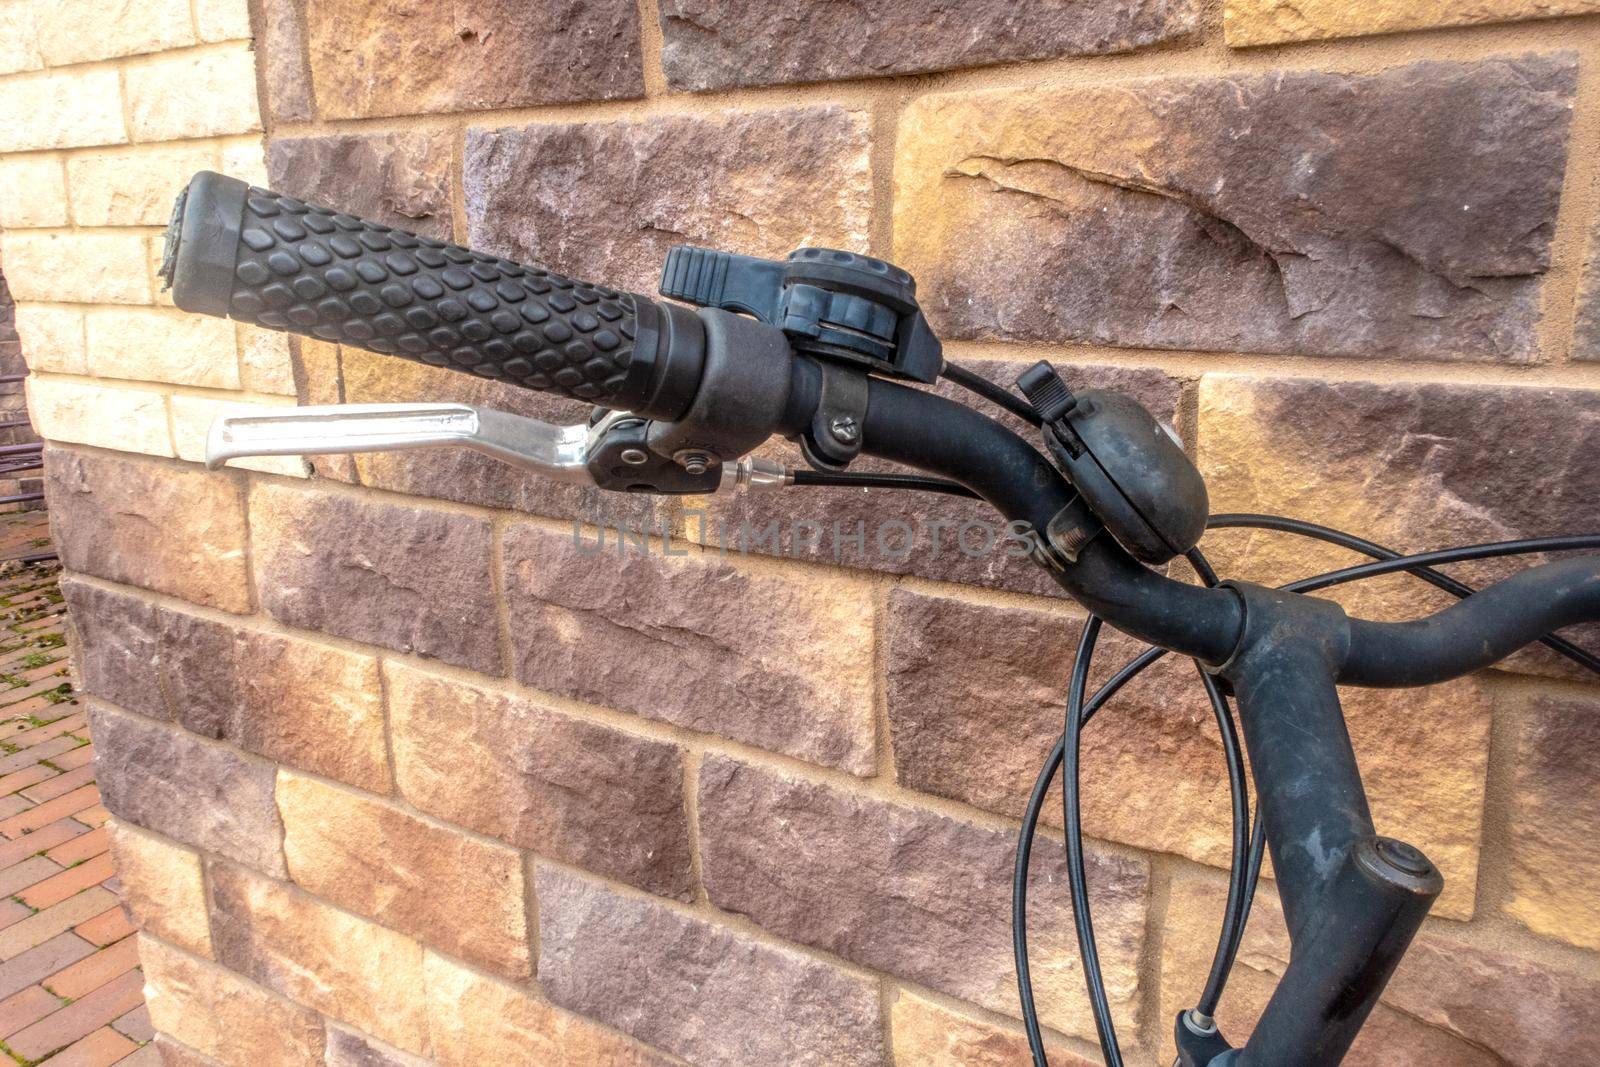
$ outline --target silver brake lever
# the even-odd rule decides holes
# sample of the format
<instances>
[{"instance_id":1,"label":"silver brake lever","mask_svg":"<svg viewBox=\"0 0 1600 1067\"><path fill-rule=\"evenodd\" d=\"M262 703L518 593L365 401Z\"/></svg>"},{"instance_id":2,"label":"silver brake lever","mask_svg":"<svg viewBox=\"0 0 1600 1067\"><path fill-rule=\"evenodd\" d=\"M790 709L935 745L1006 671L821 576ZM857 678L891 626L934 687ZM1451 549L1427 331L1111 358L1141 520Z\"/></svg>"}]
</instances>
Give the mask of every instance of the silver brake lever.
<instances>
[{"instance_id":1,"label":"silver brake lever","mask_svg":"<svg viewBox=\"0 0 1600 1067\"><path fill-rule=\"evenodd\" d=\"M338 454L452 446L467 447L547 477L574 484L596 484L587 464L591 447L615 422L636 417L620 410L609 413L594 425L555 425L531 418L460 403L316 405L218 417L213 421L207 437L206 466L214 470L230 459L254 456ZM723 466L722 486L729 488L777 488L793 483L793 474L782 464L752 456Z\"/></svg>"},{"instance_id":2,"label":"silver brake lever","mask_svg":"<svg viewBox=\"0 0 1600 1067\"><path fill-rule=\"evenodd\" d=\"M207 438L206 465L214 470L229 459L251 456L350 453L453 446L472 448L497 459L564 482L594 484L586 463L591 436L606 425L555 425L535 419L460 403L314 405L271 412L219 416L212 424Z\"/></svg>"}]
</instances>

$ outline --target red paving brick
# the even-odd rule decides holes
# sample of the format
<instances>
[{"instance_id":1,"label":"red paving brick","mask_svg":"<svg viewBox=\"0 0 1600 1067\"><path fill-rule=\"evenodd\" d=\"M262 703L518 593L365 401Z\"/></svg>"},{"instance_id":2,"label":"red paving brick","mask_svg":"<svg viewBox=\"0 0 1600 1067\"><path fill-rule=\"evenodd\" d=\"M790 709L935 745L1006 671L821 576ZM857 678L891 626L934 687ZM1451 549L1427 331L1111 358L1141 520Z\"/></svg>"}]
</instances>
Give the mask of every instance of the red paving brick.
<instances>
[{"instance_id":1,"label":"red paving brick","mask_svg":"<svg viewBox=\"0 0 1600 1067\"><path fill-rule=\"evenodd\" d=\"M145 1006L133 929L114 896L117 884L103 824L109 817L94 786L93 746L86 743L86 714L79 701L52 699L51 691L70 681L65 657L37 667L23 666L29 657L42 649L38 638L63 632L63 609L49 601L56 581L46 568L37 568L0 579L0 642L13 647L0 656L0 673L25 684L8 689L0 680L0 738L8 748L0 757L0 1036L13 1057L53 1067L158 1067L160 1059ZM0 514L0 558L34 550L30 539L48 534L44 512L23 517Z\"/></svg>"}]
</instances>

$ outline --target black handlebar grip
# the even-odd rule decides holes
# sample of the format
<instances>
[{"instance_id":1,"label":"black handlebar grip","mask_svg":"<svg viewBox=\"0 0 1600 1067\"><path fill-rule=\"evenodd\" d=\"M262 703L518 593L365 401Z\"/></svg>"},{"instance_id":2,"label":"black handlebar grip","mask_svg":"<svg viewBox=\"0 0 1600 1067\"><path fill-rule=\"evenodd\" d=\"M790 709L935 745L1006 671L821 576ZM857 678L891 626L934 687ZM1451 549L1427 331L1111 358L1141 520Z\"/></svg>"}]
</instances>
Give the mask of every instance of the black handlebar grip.
<instances>
[{"instance_id":1,"label":"black handlebar grip","mask_svg":"<svg viewBox=\"0 0 1600 1067\"><path fill-rule=\"evenodd\" d=\"M210 172L199 172L177 199L161 271L178 307L445 367L660 419L676 419L693 400L703 363L703 330L690 311L367 221Z\"/></svg>"}]
</instances>

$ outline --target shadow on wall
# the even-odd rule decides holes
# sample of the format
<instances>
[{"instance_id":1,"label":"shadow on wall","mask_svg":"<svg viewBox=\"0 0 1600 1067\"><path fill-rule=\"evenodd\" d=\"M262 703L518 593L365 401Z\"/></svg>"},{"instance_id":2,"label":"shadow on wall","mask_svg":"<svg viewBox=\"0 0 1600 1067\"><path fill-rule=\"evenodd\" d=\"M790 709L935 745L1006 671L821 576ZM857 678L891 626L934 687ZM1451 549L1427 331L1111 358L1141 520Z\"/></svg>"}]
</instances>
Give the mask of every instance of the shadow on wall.
<instances>
[{"instance_id":1,"label":"shadow on wall","mask_svg":"<svg viewBox=\"0 0 1600 1067\"><path fill-rule=\"evenodd\" d=\"M3 272L0 268L0 502L0 511L43 509L46 505L41 495L32 499L19 501L11 498L42 494L43 482L38 451L22 447L42 441L30 422L23 379L28 373L15 323L15 306Z\"/></svg>"}]
</instances>

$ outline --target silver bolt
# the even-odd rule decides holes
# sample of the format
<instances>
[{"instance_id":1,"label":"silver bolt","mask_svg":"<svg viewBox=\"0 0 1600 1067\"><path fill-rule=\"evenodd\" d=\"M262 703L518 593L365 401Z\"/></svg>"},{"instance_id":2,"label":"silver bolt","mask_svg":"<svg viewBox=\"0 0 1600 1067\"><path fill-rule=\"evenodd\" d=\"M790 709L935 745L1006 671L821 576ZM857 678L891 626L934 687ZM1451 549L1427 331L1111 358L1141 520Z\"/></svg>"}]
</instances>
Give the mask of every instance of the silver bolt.
<instances>
[{"instance_id":1,"label":"silver bolt","mask_svg":"<svg viewBox=\"0 0 1600 1067\"><path fill-rule=\"evenodd\" d=\"M620 458L625 464L637 466L645 464L648 460L648 454L641 450L636 448L624 449L620 454Z\"/></svg>"},{"instance_id":2,"label":"silver bolt","mask_svg":"<svg viewBox=\"0 0 1600 1067\"><path fill-rule=\"evenodd\" d=\"M707 453L703 451L690 449L684 449L675 453L673 458L687 473L697 476L707 472L714 459Z\"/></svg>"},{"instance_id":3,"label":"silver bolt","mask_svg":"<svg viewBox=\"0 0 1600 1067\"><path fill-rule=\"evenodd\" d=\"M840 415L833 418L828 426L831 434L840 444L851 445L857 442L859 430L856 420L850 415Z\"/></svg>"}]
</instances>

